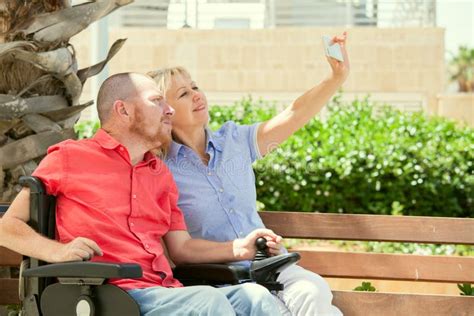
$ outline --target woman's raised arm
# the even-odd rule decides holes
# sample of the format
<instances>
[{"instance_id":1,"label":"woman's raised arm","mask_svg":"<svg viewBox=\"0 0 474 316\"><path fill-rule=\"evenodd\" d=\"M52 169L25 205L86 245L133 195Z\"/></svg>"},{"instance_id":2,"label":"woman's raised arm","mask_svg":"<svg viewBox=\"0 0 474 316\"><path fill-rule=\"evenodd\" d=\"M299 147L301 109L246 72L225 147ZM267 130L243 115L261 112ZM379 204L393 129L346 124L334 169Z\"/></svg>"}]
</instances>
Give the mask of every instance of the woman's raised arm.
<instances>
[{"instance_id":1,"label":"woman's raised arm","mask_svg":"<svg viewBox=\"0 0 474 316\"><path fill-rule=\"evenodd\" d=\"M337 36L332 39L333 43L339 43L344 59L343 63L331 57L327 57L329 63L333 73L326 79L300 96L287 108L271 119L260 124L257 134L257 141L261 155L264 156L283 142L303 126L321 110L334 94L343 84L349 74L349 60L346 48L346 32L341 36Z\"/></svg>"}]
</instances>

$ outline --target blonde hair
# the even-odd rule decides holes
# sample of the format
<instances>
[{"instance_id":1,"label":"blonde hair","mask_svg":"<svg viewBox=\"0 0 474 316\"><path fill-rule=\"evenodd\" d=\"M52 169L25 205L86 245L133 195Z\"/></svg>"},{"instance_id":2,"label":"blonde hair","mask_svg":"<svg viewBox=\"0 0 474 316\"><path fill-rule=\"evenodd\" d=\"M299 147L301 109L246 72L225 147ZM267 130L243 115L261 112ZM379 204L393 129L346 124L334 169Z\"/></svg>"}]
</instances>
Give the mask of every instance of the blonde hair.
<instances>
[{"instance_id":1,"label":"blonde hair","mask_svg":"<svg viewBox=\"0 0 474 316\"><path fill-rule=\"evenodd\" d=\"M163 68L148 72L147 75L153 79L158 86L159 91L166 97L166 93L170 86L173 78L178 75L187 77L191 78L189 73L184 67L178 66L173 67ZM162 148L154 154L163 160L167 157L169 148ZM177 136L172 132L172 139L177 142L181 143Z\"/></svg>"},{"instance_id":2,"label":"blonde hair","mask_svg":"<svg viewBox=\"0 0 474 316\"><path fill-rule=\"evenodd\" d=\"M172 78L177 75L185 76L186 77L191 78L190 74L185 68L180 66L175 67L163 68L153 71L148 72L147 75L151 77L155 81L158 86L159 90L165 95L171 84Z\"/></svg>"}]
</instances>

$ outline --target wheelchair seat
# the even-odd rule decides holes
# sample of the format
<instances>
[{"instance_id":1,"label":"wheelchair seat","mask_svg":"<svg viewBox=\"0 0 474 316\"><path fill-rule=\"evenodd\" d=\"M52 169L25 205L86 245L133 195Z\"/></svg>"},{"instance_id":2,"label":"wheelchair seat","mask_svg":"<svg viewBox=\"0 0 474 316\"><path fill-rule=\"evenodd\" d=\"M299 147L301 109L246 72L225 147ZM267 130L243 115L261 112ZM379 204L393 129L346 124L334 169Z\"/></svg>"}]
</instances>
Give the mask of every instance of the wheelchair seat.
<instances>
[{"instance_id":1,"label":"wheelchair seat","mask_svg":"<svg viewBox=\"0 0 474 316\"><path fill-rule=\"evenodd\" d=\"M73 262L49 264L34 258L24 257L20 270L20 291L21 309L20 316L66 316L70 315L87 316L97 315L102 316L125 315L136 316L140 315L139 308L136 302L129 296L127 292L114 285L106 284L108 278L138 278L142 276L142 269L138 264L130 263ZM39 233L51 239L55 239L55 197L47 195L41 180L35 177L28 176L20 178L20 185L30 188L30 220L28 224Z\"/></svg>"}]
</instances>

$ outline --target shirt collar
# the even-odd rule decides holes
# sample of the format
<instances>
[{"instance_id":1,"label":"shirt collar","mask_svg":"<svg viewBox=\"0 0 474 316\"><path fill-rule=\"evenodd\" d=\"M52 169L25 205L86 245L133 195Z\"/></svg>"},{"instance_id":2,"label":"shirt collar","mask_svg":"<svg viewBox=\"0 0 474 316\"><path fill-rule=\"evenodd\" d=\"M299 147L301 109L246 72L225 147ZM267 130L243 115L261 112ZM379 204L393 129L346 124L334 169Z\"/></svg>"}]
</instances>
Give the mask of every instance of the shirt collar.
<instances>
[{"instance_id":1,"label":"shirt collar","mask_svg":"<svg viewBox=\"0 0 474 316\"><path fill-rule=\"evenodd\" d=\"M114 150L121 146L125 147L119 142L104 130L101 127L96 133L93 138L101 147L105 149ZM155 155L154 154L150 152L146 152L143 161L147 164L149 164L155 162L155 165L157 159Z\"/></svg>"},{"instance_id":2,"label":"shirt collar","mask_svg":"<svg viewBox=\"0 0 474 316\"><path fill-rule=\"evenodd\" d=\"M169 151L167 155L168 158L175 158L177 157L179 152L184 145L176 142L174 141L172 141L170 146Z\"/></svg>"},{"instance_id":3,"label":"shirt collar","mask_svg":"<svg viewBox=\"0 0 474 316\"><path fill-rule=\"evenodd\" d=\"M211 149L210 148L210 146L214 147L215 149L221 152L222 152L222 147L220 143L216 138L212 131L210 129L206 127L205 132L206 132L207 146L207 150Z\"/></svg>"},{"instance_id":4,"label":"shirt collar","mask_svg":"<svg viewBox=\"0 0 474 316\"><path fill-rule=\"evenodd\" d=\"M105 149L114 149L122 145L120 143L104 130L101 127L96 133L93 138L99 145Z\"/></svg>"},{"instance_id":5,"label":"shirt collar","mask_svg":"<svg viewBox=\"0 0 474 316\"><path fill-rule=\"evenodd\" d=\"M158 164L158 159L156 155L151 152L146 152L143 159L143 163L150 166L153 169L157 169L159 165Z\"/></svg>"},{"instance_id":6,"label":"shirt collar","mask_svg":"<svg viewBox=\"0 0 474 316\"><path fill-rule=\"evenodd\" d=\"M208 128L206 128L205 131L206 138L207 140L207 144L206 151L209 151L211 147L215 148L217 150L222 152L222 147L218 140L214 137L213 132ZM170 146L168 154L168 158L176 158L181 150L186 146L182 144L172 141L171 145Z\"/></svg>"}]
</instances>

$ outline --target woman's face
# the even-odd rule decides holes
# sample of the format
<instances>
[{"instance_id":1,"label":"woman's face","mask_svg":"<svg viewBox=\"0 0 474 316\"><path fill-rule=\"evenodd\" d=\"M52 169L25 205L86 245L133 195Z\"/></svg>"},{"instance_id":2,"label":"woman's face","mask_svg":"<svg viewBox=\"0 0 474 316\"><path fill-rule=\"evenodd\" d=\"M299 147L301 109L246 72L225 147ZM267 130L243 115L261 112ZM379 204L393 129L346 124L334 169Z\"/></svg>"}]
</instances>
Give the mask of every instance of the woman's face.
<instances>
[{"instance_id":1,"label":"woman's face","mask_svg":"<svg viewBox=\"0 0 474 316\"><path fill-rule=\"evenodd\" d=\"M175 113L172 119L173 128L182 130L191 127L203 127L209 122L209 116L207 100L203 92L199 89L194 81L189 77L185 75L175 75L172 79L170 86L166 92L166 101L174 108Z\"/></svg>"}]
</instances>

